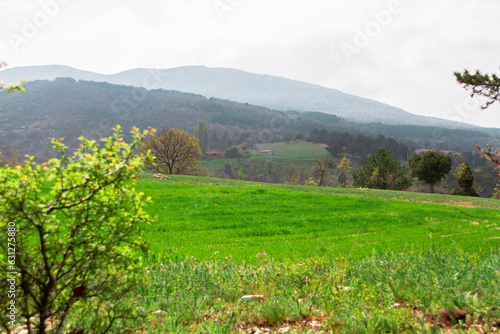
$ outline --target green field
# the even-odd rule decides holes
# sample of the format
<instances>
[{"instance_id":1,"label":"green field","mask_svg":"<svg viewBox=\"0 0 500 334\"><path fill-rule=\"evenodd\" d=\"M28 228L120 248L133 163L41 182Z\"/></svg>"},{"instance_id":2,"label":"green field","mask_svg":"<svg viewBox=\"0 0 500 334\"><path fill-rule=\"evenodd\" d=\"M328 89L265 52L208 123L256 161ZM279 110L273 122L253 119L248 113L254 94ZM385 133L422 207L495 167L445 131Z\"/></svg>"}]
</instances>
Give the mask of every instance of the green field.
<instances>
[{"instance_id":1,"label":"green field","mask_svg":"<svg viewBox=\"0 0 500 334\"><path fill-rule=\"evenodd\" d=\"M180 259L193 256L201 260L230 256L236 260L256 262L256 254L265 252L274 258L300 260L311 256L360 258L368 255L428 249L432 243L437 248L461 247L470 251L489 250L498 246L500 242L500 211L482 208L471 208L410 201L402 193L354 189L322 188L319 194L316 187L293 187L230 181L211 184L207 178L204 184L193 183L189 177L173 176L171 181L153 181L140 183L138 189L152 197L152 202L148 207L148 213L159 218L157 222L146 229L146 237L151 246L151 252L172 259ZM476 203L496 205L495 200L483 200ZM439 199L457 200L450 196L443 196ZM401 198L382 198L390 194Z\"/></svg>"},{"instance_id":2,"label":"green field","mask_svg":"<svg viewBox=\"0 0 500 334\"><path fill-rule=\"evenodd\" d=\"M287 143L289 142L268 143L256 145L255 149L249 149L248 151L251 156L257 158L269 159L269 156L261 156L260 154L261 150L273 150L276 154L271 158L280 159L305 160L313 160L320 156L328 153L324 147L319 144L315 144L311 142L299 141Z\"/></svg>"},{"instance_id":3,"label":"green field","mask_svg":"<svg viewBox=\"0 0 500 334\"><path fill-rule=\"evenodd\" d=\"M141 227L151 249L146 258L148 274L141 289L144 308L150 312L161 310L165 312L162 317L151 316L144 333L255 333L267 331L273 333L323 333L448 332L495 332L500 316L500 207L497 200L389 191L278 185L173 175L170 180L156 180L148 173L139 178L136 189L153 198L146 210L158 219L153 225ZM446 313L458 310L468 313L464 319L446 317ZM240 300L243 295L262 295L262 301L244 302Z\"/></svg>"}]
</instances>

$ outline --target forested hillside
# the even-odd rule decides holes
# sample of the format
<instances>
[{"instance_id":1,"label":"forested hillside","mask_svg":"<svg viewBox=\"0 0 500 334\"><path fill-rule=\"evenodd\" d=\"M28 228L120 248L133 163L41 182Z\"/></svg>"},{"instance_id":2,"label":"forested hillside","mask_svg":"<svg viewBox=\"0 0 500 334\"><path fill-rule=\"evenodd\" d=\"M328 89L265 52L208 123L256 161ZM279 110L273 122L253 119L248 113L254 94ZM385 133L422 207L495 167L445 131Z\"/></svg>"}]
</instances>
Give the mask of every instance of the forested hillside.
<instances>
[{"instance_id":1,"label":"forested hillside","mask_svg":"<svg viewBox=\"0 0 500 334\"><path fill-rule=\"evenodd\" d=\"M25 94L0 94L0 136L13 144L29 151L49 155L53 154L49 140L54 137L64 137L66 143L71 147L77 144L76 138L82 135L95 139L109 135L113 126L119 123L125 130L134 126L145 128L149 126L160 128L174 127L192 131L200 118L205 119L209 127L211 145L223 147L237 142L243 137L247 138L252 135L258 137L259 131L272 128L271 134L276 133L285 128L285 124L289 125L290 119L283 114L259 107L215 99L207 99L200 95L170 91L158 90L149 91L145 89L68 79L58 79L54 81L39 81L27 84ZM304 131L311 130L306 127Z\"/></svg>"},{"instance_id":2,"label":"forested hillside","mask_svg":"<svg viewBox=\"0 0 500 334\"><path fill-rule=\"evenodd\" d=\"M349 132L350 136L328 141L332 150L337 153L348 147L348 154L351 147L357 146L360 152L370 153L374 148L360 148L368 141L362 138L355 144L356 136L361 134L376 137L380 134L404 144L411 150L419 148L446 149L461 151L474 151L473 144L500 146L500 140L480 130L466 130L404 125L400 126L375 123L360 123L350 122L336 116L317 112L282 112L247 104L212 98L208 99L200 95L159 89L154 90L86 81L77 81L68 78L49 81L37 81L26 84L26 94L0 92L0 138L16 149L0 150L6 153L19 152L48 157L54 154L50 141L52 137L64 138L67 145L74 148L79 144L77 138L82 135L96 140L109 135L113 126L119 124L127 131L133 126L144 128L151 126L156 128L169 127L180 128L192 133L199 119L204 119L208 127L208 148L220 150L247 142L252 145L258 143L286 141L308 137L313 132L312 140L322 142L321 131ZM402 158L407 154L402 150L397 154Z\"/></svg>"}]
</instances>

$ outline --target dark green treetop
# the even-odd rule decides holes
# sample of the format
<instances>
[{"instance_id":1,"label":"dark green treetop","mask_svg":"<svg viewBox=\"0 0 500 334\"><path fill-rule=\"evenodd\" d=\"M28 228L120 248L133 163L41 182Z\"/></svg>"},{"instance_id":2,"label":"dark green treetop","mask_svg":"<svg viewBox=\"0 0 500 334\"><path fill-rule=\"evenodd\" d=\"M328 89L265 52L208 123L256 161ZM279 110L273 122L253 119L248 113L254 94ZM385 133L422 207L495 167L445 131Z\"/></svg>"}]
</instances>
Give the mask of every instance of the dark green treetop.
<instances>
[{"instance_id":1,"label":"dark green treetop","mask_svg":"<svg viewBox=\"0 0 500 334\"><path fill-rule=\"evenodd\" d=\"M380 189L404 190L410 187L412 183L411 179L408 177L409 171L397 158L391 151L385 148L379 148L376 153L371 155L366 161L362 168L352 174L356 186Z\"/></svg>"},{"instance_id":2,"label":"dark green treetop","mask_svg":"<svg viewBox=\"0 0 500 334\"><path fill-rule=\"evenodd\" d=\"M412 176L418 178L418 180L430 184L430 193L434 193L434 185L439 182L445 179L447 174L450 172L452 164L452 160L450 156L441 154L434 151L428 151L423 155L414 155L409 161L409 166L411 170Z\"/></svg>"}]
</instances>

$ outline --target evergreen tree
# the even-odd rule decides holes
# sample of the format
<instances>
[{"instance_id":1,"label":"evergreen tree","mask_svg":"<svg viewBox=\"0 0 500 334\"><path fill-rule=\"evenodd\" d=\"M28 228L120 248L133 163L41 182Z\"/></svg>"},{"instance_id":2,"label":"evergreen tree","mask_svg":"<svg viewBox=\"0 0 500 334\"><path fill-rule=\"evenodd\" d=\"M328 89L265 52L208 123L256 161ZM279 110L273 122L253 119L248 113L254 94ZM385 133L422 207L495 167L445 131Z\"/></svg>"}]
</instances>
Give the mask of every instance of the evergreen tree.
<instances>
[{"instance_id":1,"label":"evergreen tree","mask_svg":"<svg viewBox=\"0 0 500 334\"><path fill-rule=\"evenodd\" d=\"M482 106L482 110L487 108L496 101L500 101L500 78L495 74L483 74L478 70L476 70L476 73L472 74L466 69L463 73L455 72L454 74L458 82L463 85L465 89L472 89L471 97L474 97L476 95L480 95L488 98L486 105Z\"/></svg>"},{"instance_id":2,"label":"evergreen tree","mask_svg":"<svg viewBox=\"0 0 500 334\"><path fill-rule=\"evenodd\" d=\"M474 183L474 177L472 171L468 165L463 163L456 168L454 175L457 179L460 189L455 188L451 193L453 195L469 196L473 196L477 197L479 196L476 191L472 188Z\"/></svg>"},{"instance_id":3,"label":"evergreen tree","mask_svg":"<svg viewBox=\"0 0 500 334\"><path fill-rule=\"evenodd\" d=\"M434 185L439 182L445 179L447 174L450 172L452 165L452 160L450 156L441 154L434 151L428 151L423 155L414 155L409 161L409 165L412 173L412 177L416 177L420 180L430 184L430 192L434 194Z\"/></svg>"},{"instance_id":4,"label":"evergreen tree","mask_svg":"<svg viewBox=\"0 0 500 334\"><path fill-rule=\"evenodd\" d=\"M482 109L487 109L492 104L497 101L500 101L500 78L495 74L483 74L477 69L475 74L471 74L466 68L463 73L457 72L454 73L457 81L463 85L465 89L472 89L471 98L475 95L480 95L486 97L488 100ZM477 145L474 146L485 155L487 159L499 165L500 165L500 149L493 150L488 144L486 149L482 149Z\"/></svg>"}]
</instances>

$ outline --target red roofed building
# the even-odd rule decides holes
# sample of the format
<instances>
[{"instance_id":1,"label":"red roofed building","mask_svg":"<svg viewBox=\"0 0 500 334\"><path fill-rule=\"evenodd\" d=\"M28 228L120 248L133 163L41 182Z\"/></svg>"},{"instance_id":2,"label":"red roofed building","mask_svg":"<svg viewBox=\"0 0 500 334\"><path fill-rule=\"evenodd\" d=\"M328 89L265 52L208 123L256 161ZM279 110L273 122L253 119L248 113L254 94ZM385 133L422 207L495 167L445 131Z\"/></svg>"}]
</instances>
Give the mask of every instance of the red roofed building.
<instances>
[{"instance_id":1,"label":"red roofed building","mask_svg":"<svg viewBox=\"0 0 500 334\"><path fill-rule=\"evenodd\" d=\"M206 152L205 155L208 159L217 159L222 158L223 154L223 152L217 151L213 151L211 152Z\"/></svg>"}]
</instances>

